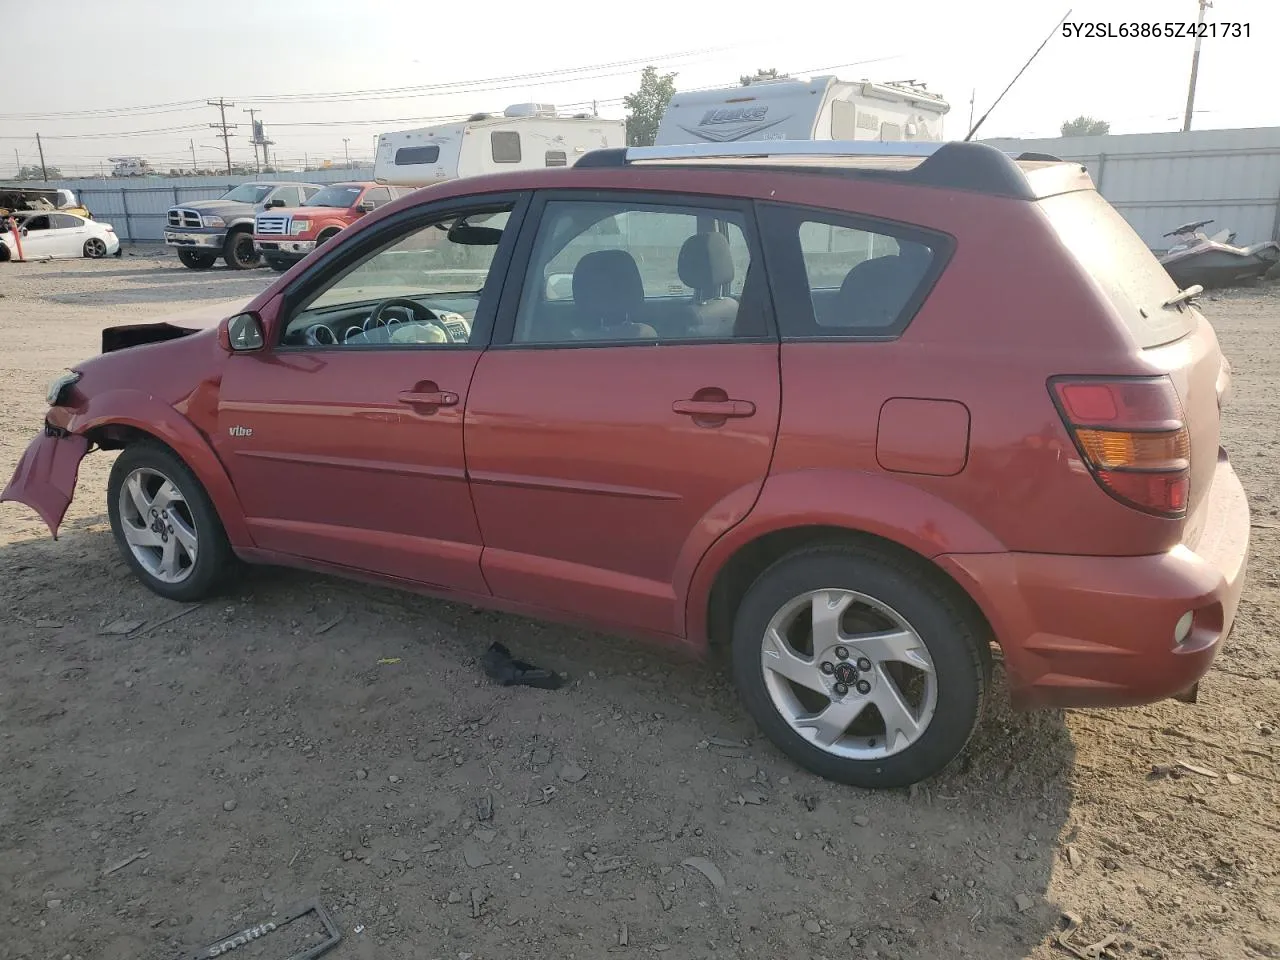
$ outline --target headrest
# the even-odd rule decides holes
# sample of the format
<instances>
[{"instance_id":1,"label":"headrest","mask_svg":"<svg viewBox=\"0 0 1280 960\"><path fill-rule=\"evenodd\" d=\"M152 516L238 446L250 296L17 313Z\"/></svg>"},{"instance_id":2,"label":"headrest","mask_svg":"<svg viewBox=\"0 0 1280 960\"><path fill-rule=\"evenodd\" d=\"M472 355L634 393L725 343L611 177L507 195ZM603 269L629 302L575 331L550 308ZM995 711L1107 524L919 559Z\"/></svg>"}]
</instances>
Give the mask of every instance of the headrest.
<instances>
[{"instance_id":1,"label":"headrest","mask_svg":"<svg viewBox=\"0 0 1280 960\"><path fill-rule=\"evenodd\" d=\"M572 292L576 310L588 320L610 324L621 323L637 314L643 306L644 296L643 284L637 264L630 254L622 250L611 249L591 252L580 259L573 272Z\"/></svg>"},{"instance_id":2,"label":"headrest","mask_svg":"<svg viewBox=\"0 0 1280 960\"><path fill-rule=\"evenodd\" d=\"M685 241L680 250L678 260L678 273L682 283L700 293L708 293L733 281L735 273L729 243L723 234L717 232L696 233Z\"/></svg>"}]
</instances>

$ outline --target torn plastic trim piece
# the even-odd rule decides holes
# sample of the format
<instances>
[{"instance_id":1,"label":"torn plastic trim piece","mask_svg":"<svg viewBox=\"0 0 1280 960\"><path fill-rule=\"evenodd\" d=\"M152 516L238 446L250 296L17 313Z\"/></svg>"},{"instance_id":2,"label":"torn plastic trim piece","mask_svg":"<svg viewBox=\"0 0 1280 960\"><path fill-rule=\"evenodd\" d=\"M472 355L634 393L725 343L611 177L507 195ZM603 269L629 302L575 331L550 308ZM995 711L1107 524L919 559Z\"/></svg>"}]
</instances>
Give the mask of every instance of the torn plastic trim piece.
<instances>
[{"instance_id":1,"label":"torn plastic trim piece","mask_svg":"<svg viewBox=\"0 0 1280 960\"><path fill-rule=\"evenodd\" d=\"M218 938L212 942L187 954L188 960L203 960L223 956L279 930L309 914L314 912L325 929L326 940L289 956L283 960L311 960L328 950L342 939L341 933L329 914L317 899L302 904L280 917L268 920Z\"/></svg>"},{"instance_id":2,"label":"torn plastic trim piece","mask_svg":"<svg viewBox=\"0 0 1280 960\"><path fill-rule=\"evenodd\" d=\"M504 686L521 685L547 689L558 689L562 683L561 677L556 673L513 658L509 650L502 643L494 642L485 653L483 660L483 666L487 675Z\"/></svg>"}]
</instances>

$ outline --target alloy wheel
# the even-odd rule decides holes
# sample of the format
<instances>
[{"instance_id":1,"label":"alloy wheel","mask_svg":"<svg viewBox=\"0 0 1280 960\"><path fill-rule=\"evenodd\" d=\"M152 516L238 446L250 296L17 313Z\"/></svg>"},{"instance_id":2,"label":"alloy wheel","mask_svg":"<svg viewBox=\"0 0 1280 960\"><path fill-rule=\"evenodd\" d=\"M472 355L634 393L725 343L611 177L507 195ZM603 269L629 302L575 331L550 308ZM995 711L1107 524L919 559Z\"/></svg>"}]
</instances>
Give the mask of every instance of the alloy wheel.
<instances>
[{"instance_id":1,"label":"alloy wheel","mask_svg":"<svg viewBox=\"0 0 1280 960\"><path fill-rule=\"evenodd\" d=\"M119 516L124 538L133 556L145 571L157 580L169 584L181 583L192 574L198 555L198 536L190 506L181 491L172 481L157 470L141 467L129 474L120 488L119 501Z\"/></svg>"},{"instance_id":2,"label":"alloy wheel","mask_svg":"<svg viewBox=\"0 0 1280 960\"><path fill-rule=\"evenodd\" d=\"M818 748L839 758L874 761L901 753L918 741L928 728L936 709L938 681L933 661L921 637L899 613L872 597L847 589L823 589L802 594L785 604L772 618L762 639L761 659L766 689L776 711L794 731Z\"/></svg>"}]
</instances>

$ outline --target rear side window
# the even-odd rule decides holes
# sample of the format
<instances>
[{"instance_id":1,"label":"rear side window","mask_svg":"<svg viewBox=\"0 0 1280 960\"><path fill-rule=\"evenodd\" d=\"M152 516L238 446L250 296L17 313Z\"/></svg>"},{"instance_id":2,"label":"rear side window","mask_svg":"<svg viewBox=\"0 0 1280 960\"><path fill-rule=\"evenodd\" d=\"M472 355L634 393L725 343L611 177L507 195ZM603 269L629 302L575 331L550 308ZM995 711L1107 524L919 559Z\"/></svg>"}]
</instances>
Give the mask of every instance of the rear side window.
<instances>
[{"instance_id":1,"label":"rear side window","mask_svg":"<svg viewBox=\"0 0 1280 960\"><path fill-rule=\"evenodd\" d=\"M522 160L520 134L514 131L493 131L491 135L491 144L492 158L495 163L518 163Z\"/></svg>"},{"instance_id":2,"label":"rear side window","mask_svg":"<svg viewBox=\"0 0 1280 960\"><path fill-rule=\"evenodd\" d=\"M777 205L761 205L760 214L778 306L781 332L784 339L879 339L900 334L916 312L950 254L950 239L901 226L876 223L829 212Z\"/></svg>"},{"instance_id":3,"label":"rear side window","mask_svg":"<svg viewBox=\"0 0 1280 960\"><path fill-rule=\"evenodd\" d=\"M1094 189L1055 195L1038 202L1066 249L1099 285L1140 347L1150 348L1179 339L1194 330L1195 316L1191 310L1163 307L1163 303L1178 292L1177 285L1127 221Z\"/></svg>"},{"instance_id":4,"label":"rear side window","mask_svg":"<svg viewBox=\"0 0 1280 960\"><path fill-rule=\"evenodd\" d=\"M440 150L439 145L433 144L432 145L398 148L394 156L394 165L402 165L430 164L438 162Z\"/></svg>"}]
</instances>

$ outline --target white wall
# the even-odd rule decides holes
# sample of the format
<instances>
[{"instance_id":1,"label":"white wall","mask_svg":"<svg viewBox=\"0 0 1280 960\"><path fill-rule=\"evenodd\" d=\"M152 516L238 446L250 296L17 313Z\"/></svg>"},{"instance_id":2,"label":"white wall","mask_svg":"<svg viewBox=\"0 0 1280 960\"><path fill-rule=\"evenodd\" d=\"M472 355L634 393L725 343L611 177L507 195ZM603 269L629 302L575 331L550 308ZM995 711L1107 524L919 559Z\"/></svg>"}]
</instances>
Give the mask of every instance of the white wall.
<instances>
[{"instance_id":1,"label":"white wall","mask_svg":"<svg viewBox=\"0 0 1280 960\"><path fill-rule=\"evenodd\" d=\"M1163 250L1171 243L1161 235L1182 223L1213 218L1209 233L1228 227L1236 231L1238 244L1280 238L1280 127L1039 139L1001 139L985 141L1003 150L1041 152L1084 163L1104 197L1116 207L1152 249Z\"/></svg>"}]
</instances>

